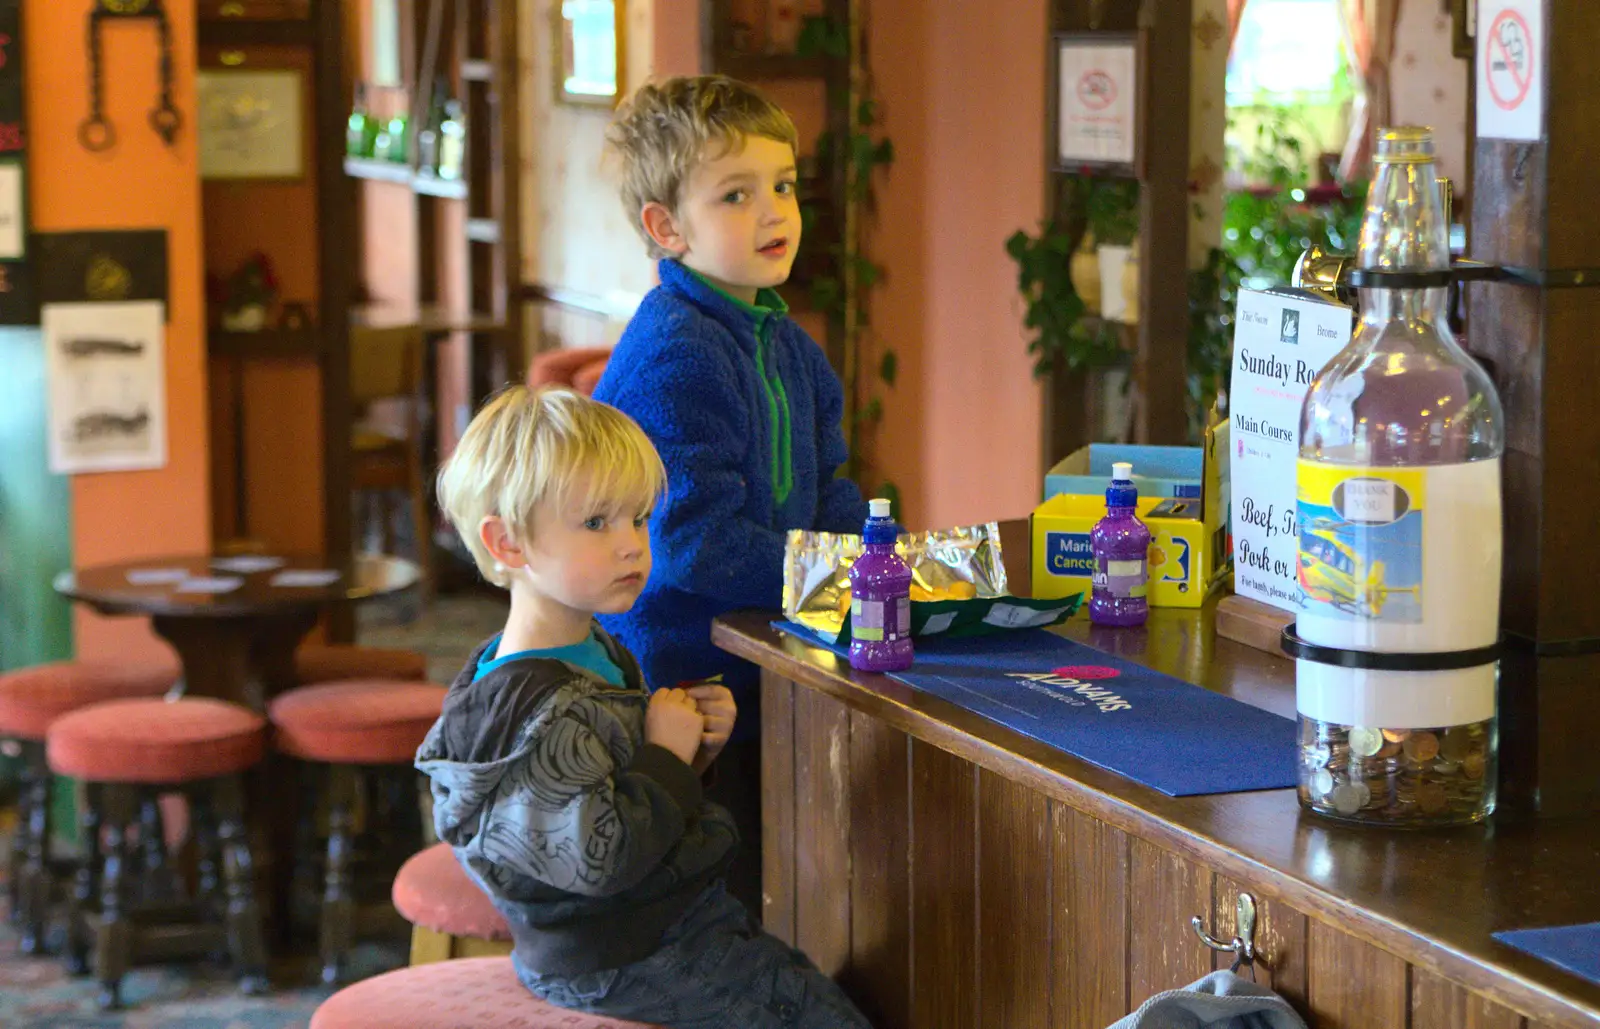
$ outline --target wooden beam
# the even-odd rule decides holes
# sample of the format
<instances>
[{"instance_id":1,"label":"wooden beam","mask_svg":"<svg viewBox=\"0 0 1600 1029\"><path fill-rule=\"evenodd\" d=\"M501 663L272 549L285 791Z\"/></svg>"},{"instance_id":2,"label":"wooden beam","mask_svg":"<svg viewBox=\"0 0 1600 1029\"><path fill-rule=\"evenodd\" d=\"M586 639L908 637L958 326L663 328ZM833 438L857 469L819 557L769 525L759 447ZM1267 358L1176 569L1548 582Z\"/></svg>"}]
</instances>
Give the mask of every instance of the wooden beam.
<instances>
[{"instance_id":1,"label":"wooden beam","mask_svg":"<svg viewBox=\"0 0 1600 1029\"><path fill-rule=\"evenodd\" d=\"M1140 395L1134 435L1139 443L1182 444L1186 438L1188 300L1187 295L1187 244L1189 224L1188 168L1191 0L1145 0L1138 15L1141 48L1138 122L1141 136L1141 212L1139 246L1139 309L1138 342L1133 376Z\"/></svg>"}]
</instances>

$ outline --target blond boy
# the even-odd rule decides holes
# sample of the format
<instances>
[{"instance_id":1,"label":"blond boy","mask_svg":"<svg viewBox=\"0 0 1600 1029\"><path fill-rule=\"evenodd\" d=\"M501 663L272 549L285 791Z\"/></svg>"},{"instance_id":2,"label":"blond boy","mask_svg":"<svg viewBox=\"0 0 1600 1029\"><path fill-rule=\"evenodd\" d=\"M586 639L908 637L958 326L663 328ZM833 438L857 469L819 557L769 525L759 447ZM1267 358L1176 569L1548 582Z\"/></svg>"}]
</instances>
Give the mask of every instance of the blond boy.
<instances>
[{"instance_id":1,"label":"blond boy","mask_svg":"<svg viewBox=\"0 0 1600 1029\"><path fill-rule=\"evenodd\" d=\"M671 79L638 90L614 119L609 140L620 171L623 206L658 264L660 285L645 298L614 351L594 396L634 417L659 450L667 472L668 490L651 523L662 559L633 609L600 619L637 656L649 681L667 685L721 675L740 706L739 724L719 766L715 797L731 809L750 852L729 880L737 896L759 911L758 677L755 667L711 645L711 619L736 608L780 608L785 537L790 528L860 532L867 508L855 484L836 475L848 456L842 432L843 391L822 350L791 318L774 288L788 280L801 240L795 128L787 114L757 89L721 76Z\"/></svg>"},{"instance_id":2,"label":"blond boy","mask_svg":"<svg viewBox=\"0 0 1600 1029\"><path fill-rule=\"evenodd\" d=\"M649 691L632 656L595 623L595 614L627 612L651 575L649 515L662 494L666 474L649 440L626 414L567 390L530 391L517 386L494 398L475 418L440 476L440 502L486 577L509 591L511 604L504 630L477 648L449 690L441 716L418 752L417 767L432 778L435 828L508 919L515 940L514 965L528 989L556 1006L672 1027L864 1026L834 985L794 952L758 930L721 882L738 840L727 812L704 799L700 778L729 738L737 708L720 684Z\"/></svg>"}]
</instances>

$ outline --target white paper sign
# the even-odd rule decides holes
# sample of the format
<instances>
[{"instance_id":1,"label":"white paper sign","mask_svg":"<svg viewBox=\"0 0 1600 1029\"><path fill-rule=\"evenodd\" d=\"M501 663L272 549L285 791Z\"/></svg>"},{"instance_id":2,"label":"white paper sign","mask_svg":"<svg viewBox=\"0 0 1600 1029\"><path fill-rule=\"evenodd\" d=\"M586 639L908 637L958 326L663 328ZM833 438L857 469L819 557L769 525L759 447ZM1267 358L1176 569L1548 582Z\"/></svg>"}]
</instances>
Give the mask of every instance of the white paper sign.
<instances>
[{"instance_id":1,"label":"white paper sign","mask_svg":"<svg viewBox=\"0 0 1600 1029\"><path fill-rule=\"evenodd\" d=\"M0 162L0 259L15 260L26 256L25 236L24 183L23 165L19 162Z\"/></svg>"},{"instance_id":2,"label":"white paper sign","mask_svg":"<svg viewBox=\"0 0 1600 1029\"><path fill-rule=\"evenodd\" d=\"M1476 28L1476 124L1478 137L1535 142L1541 138L1545 65L1542 0L1479 0Z\"/></svg>"},{"instance_id":3,"label":"white paper sign","mask_svg":"<svg viewBox=\"0 0 1600 1029\"><path fill-rule=\"evenodd\" d=\"M1351 340L1351 311L1344 306L1289 294L1241 289L1236 310L1234 359L1229 396L1232 423L1231 484L1231 514L1235 561L1235 593L1286 610L1297 610L1301 599L1297 579L1296 468L1301 407L1312 380L1322 367Z\"/></svg>"},{"instance_id":4,"label":"white paper sign","mask_svg":"<svg viewBox=\"0 0 1600 1029\"><path fill-rule=\"evenodd\" d=\"M1096 44L1076 38L1059 41L1058 159L1064 167L1083 163L1133 164L1136 151L1136 45L1130 41Z\"/></svg>"},{"instance_id":5,"label":"white paper sign","mask_svg":"<svg viewBox=\"0 0 1600 1029\"><path fill-rule=\"evenodd\" d=\"M84 303L45 305L41 313L49 380L49 449L51 470L57 474L160 468L167 461L164 341L165 324L164 305L158 301L117 303Z\"/></svg>"}]
</instances>

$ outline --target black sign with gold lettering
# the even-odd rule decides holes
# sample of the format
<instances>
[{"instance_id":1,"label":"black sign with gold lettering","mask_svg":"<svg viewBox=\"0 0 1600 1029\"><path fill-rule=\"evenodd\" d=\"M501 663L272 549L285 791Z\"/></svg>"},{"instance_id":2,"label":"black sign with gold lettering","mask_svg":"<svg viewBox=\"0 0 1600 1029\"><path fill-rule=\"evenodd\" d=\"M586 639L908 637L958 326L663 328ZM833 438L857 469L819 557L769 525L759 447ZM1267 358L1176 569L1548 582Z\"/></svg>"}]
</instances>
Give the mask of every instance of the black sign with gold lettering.
<instances>
[{"instance_id":1,"label":"black sign with gold lettering","mask_svg":"<svg viewBox=\"0 0 1600 1029\"><path fill-rule=\"evenodd\" d=\"M35 236L35 258L38 275L38 295L42 304L145 300L168 301L167 231L163 230L40 233Z\"/></svg>"}]
</instances>

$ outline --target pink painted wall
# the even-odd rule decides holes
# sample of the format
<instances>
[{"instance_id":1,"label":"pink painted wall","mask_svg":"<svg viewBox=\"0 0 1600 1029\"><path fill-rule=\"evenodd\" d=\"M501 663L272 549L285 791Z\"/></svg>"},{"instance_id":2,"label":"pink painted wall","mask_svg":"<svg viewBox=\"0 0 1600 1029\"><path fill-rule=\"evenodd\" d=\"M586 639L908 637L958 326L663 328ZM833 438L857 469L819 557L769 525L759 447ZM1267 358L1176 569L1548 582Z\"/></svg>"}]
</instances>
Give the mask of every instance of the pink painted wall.
<instances>
[{"instance_id":1,"label":"pink painted wall","mask_svg":"<svg viewBox=\"0 0 1600 1029\"><path fill-rule=\"evenodd\" d=\"M906 525L915 529L1025 516L1041 494L1041 396L1027 354L1014 264L1004 251L1004 240L1019 227L1035 231L1045 209L1044 142L1047 0L1008 0L1004 3L872 0L866 47L886 134L895 145L896 161L877 184L878 210L867 251L887 269L887 281L870 294L872 335L864 346L864 378L883 398L885 416L863 448L876 474L900 486ZM876 385L878 357L886 347L897 352L899 371L893 390Z\"/></svg>"},{"instance_id":2,"label":"pink painted wall","mask_svg":"<svg viewBox=\"0 0 1600 1029\"><path fill-rule=\"evenodd\" d=\"M693 75L701 73L702 55L700 30L701 16L701 0L654 0L651 20L653 33L652 72L655 77L662 78L678 75Z\"/></svg>"}]
</instances>

